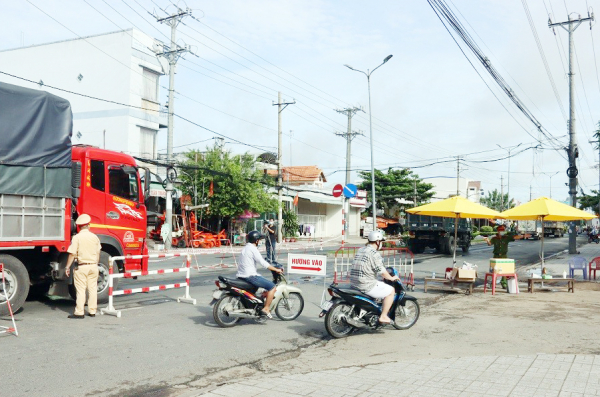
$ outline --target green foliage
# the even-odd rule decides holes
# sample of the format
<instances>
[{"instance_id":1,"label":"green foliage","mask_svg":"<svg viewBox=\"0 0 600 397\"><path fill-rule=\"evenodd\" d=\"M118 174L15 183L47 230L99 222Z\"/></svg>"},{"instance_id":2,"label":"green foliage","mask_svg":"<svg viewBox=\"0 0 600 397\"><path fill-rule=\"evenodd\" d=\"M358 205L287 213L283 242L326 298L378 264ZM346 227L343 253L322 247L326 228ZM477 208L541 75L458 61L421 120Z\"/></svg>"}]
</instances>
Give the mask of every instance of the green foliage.
<instances>
[{"instance_id":1,"label":"green foliage","mask_svg":"<svg viewBox=\"0 0 600 397\"><path fill-rule=\"evenodd\" d=\"M474 225L472 227L472 232L475 233L479 231L478 227Z\"/></svg>"},{"instance_id":2,"label":"green foliage","mask_svg":"<svg viewBox=\"0 0 600 397\"><path fill-rule=\"evenodd\" d=\"M481 204L495 210L500 212L515 207L514 199L509 199L508 194L501 195L496 188L490 192L488 190L488 194L480 199Z\"/></svg>"},{"instance_id":3,"label":"green foliage","mask_svg":"<svg viewBox=\"0 0 600 397\"><path fill-rule=\"evenodd\" d=\"M297 214L293 210L283 209L283 233L284 237L295 237L298 232L299 227Z\"/></svg>"},{"instance_id":4,"label":"green foliage","mask_svg":"<svg viewBox=\"0 0 600 397\"><path fill-rule=\"evenodd\" d=\"M235 217L241 215L246 210L257 213L277 211L277 201L267 191L267 186L273 182L269 179L265 179L264 174L254 167L256 161L254 157L247 153L239 155L233 155L216 147L208 149L204 154L194 151L186 152L187 161L182 166L183 171L180 175L183 185L182 190L193 197L195 181L199 197L197 202L209 204L208 212L212 215L223 217ZM210 197L209 192L211 180L214 187L214 194ZM185 168L186 164L191 168ZM195 169L190 167L199 167Z\"/></svg>"},{"instance_id":5,"label":"green foliage","mask_svg":"<svg viewBox=\"0 0 600 397\"><path fill-rule=\"evenodd\" d=\"M493 227L489 226L481 226L480 231L481 233L479 234L484 235L489 235L494 233L494 231Z\"/></svg>"},{"instance_id":6,"label":"green foliage","mask_svg":"<svg viewBox=\"0 0 600 397\"><path fill-rule=\"evenodd\" d=\"M578 204L579 204L579 208L583 210L588 209L592 209L597 215L598 213L598 204L600 196L598 195L598 191L596 190L592 190L590 191L594 194L592 195L584 195L577 198Z\"/></svg>"},{"instance_id":7,"label":"green foliage","mask_svg":"<svg viewBox=\"0 0 600 397\"><path fill-rule=\"evenodd\" d=\"M392 208L398 205L395 198L413 201L415 193L415 180L416 182L416 191L417 205L428 202L434 195L432 184L426 183L410 170L406 169L401 170L389 168L385 174L382 170L375 169L375 183L376 197L378 208L384 208L384 213L391 217L395 215L390 213ZM368 191L367 199L370 200L371 194L371 173L367 171L362 171L358 174L363 180L358 189L363 189ZM373 210L369 207L368 211L371 215Z\"/></svg>"}]
</instances>

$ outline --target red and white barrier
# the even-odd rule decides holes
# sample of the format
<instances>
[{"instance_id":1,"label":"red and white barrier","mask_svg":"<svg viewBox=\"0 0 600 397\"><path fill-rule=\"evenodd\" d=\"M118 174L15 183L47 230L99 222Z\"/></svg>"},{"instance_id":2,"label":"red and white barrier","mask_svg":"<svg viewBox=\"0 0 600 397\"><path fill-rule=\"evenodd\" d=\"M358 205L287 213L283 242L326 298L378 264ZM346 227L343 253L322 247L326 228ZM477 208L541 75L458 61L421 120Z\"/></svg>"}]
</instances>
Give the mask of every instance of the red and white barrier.
<instances>
[{"instance_id":1,"label":"red and white barrier","mask_svg":"<svg viewBox=\"0 0 600 397\"><path fill-rule=\"evenodd\" d=\"M8 295L6 291L6 285L4 271L4 264L0 263L0 272L2 275L2 290L4 294L11 319L12 321L13 327L0 326L0 329L3 329L0 334L5 333L12 333L16 336L18 336L18 331L16 325L12 308Z\"/></svg>"},{"instance_id":2,"label":"red and white barrier","mask_svg":"<svg viewBox=\"0 0 600 397\"><path fill-rule=\"evenodd\" d=\"M121 316L121 311L114 308L113 303L114 296L134 294L135 293L145 293L154 291L178 288L185 288L185 296L176 299L181 302L196 304L196 299L191 298L189 294L190 280L190 271L191 255L179 253L164 253L162 254L138 255L132 255L115 257L111 257L109 261L109 299L107 308L101 309L101 314L113 315L120 318ZM185 267L144 271L138 271L113 274L114 261L121 260L151 258L184 257L186 257ZM114 278L131 278L141 276L165 274L178 273L187 273L185 282L161 285L137 288L118 290L113 290L114 282Z\"/></svg>"}]
</instances>

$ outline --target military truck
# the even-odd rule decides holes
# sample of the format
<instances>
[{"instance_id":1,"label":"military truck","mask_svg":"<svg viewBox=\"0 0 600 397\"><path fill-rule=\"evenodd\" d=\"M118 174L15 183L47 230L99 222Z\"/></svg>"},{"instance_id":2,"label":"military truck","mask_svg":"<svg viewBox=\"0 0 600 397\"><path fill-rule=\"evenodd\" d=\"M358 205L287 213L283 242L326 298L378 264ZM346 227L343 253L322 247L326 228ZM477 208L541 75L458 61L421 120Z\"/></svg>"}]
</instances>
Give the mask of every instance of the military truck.
<instances>
[{"instance_id":1,"label":"military truck","mask_svg":"<svg viewBox=\"0 0 600 397\"><path fill-rule=\"evenodd\" d=\"M454 246L455 218L446 218L421 215L416 215L408 214L407 223L409 234L408 248L414 253L423 253L426 247L434 248L438 252L450 255L454 255ZM460 219L458 224L457 241L457 246L461 248L463 252L468 252L471 244L471 219Z\"/></svg>"}]
</instances>

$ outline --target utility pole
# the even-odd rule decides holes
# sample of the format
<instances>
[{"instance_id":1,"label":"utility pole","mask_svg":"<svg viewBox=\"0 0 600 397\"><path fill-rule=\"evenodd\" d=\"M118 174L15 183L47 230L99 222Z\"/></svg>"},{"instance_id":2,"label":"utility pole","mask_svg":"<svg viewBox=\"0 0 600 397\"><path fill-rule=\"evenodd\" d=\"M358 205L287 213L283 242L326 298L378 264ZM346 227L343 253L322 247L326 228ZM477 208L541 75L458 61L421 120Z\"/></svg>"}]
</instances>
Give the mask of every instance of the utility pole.
<instances>
[{"instance_id":1,"label":"utility pole","mask_svg":"<svg viewBox=\"0 0 600 397\"><path fill-rule=\"evenodd\" d=\"M104 129L103 132L103 149L106 149L106 129Z\"/></svg>"},{"instance_id":2,"label":"utility pole","mask_svg":"<svg viewBox=\"0 0 600 397\"><path fill-rule=\"evenodd\" d=\"M282 103L281 92L278 92L278 102L273 104L273 106L278 105L278 151L277 162L278 174L277 179L278 201L278 216L277 231L278 241L282 242L282 225L283 221L282 214L282 191L283 187L282 180L282 173L281 168L282 162L282 130L281 113L288 105L297 103L296 101L290 102L285 102L285 99Z\"/></svg>"},{"instance_id":3,"label":"utility pole","mask_svg":"<svg viewBox=\"0 0 600 397\"><path fill-rule=\"evenodd\" d=\"M362 135L362 132L352 132L352 118L357 111L362 111L362 108L352 107L353 108L335 109L335 111L342 114L346 114L348 119L347 132L343 133L336 133L334 134L345 138L347 143L346 150L346 168L345 185L348 185L351 181L351 141L358 135ZM343 226L343 230L347 236L348 235L349 215L349 200L342 196L344 213Z\"/></svg>"},{"instance_id":4,"label":"utility pole","mask_svg":"<svg viewBox=\"0 0 600 397\"><path fill-rule=\"evenodd\" d=\"M155 17L159 23L163 23L171 27L171 42L169 46L163 44L163 51L157 55L162 56L168 60L169 64L169 88L168 111L167 157L167 162L170 168L173 166L173 135L174 121L173 117L174 111L174 93L175 71L176 64L179 59L185 52L190 50L186 47L181 47L176 44L176 30L179 23L185 16L191 15L191 11L188 7L185 11L177 6L177 11L173 14L169 16L161 18ZM168 250L171 246L172 238L172 201L173 181L167 175L166 198L165 224L169 224L167 239L165 245Z\"/></svg>"},{"instance_id":5,"label":"utility pole","mask_svg":"<svg viewBox=\"0 0 600 397\"><path fill-rule=\"evenodd\" d=\"M532 187L530 184L530 202L532 199Z\"/></svg>"},{"instance_id":6,"label":"utility pole","mask_svg":"<svg viewBox=\"0 0 600 397\"><path fill-rule=\"evenodd\" d=\"M569 166L567 173L569 180L569 193L571 197L571 206L576 207L577 197L576 199L577 190L577 176L578 172L576 162L578 155L575 126L574 81L573 58L574 49L573 40L573 32L585 21L590 21L590 30L591 28L591 23L594 19L593 15L588 13L588 18L581 18L580 14L577 19L571 19L571 15L568 16L568 21L563 22L553 23L549 18L548 25L552 30L556 26L560 26L568 32L569 38L569 103L570 107L569 130L569 141L568 154ZM569 254L577 254L576 243L576 236L575 222L571 221L569 229Z\"/></svg>"},{"instance_id":7,"label":"utility pole","mask_svg":"<svg viewBox=\"0 0 600 397\"><path fill-rule=\"evenodd\" d=\"M504 209L504 203L503 186L503 175L501 175L501 188L500 203L501 213Z\"/></svg>"},{"instance_id":8,"label":"utility pole","mask_svg":"<svg viewBox=\"0 0 600 397\"><path fill-rule=\"evenodd\" d=\"M457 156L457 191L456 195L459 196L460 196L460 160L460 156Z\"/></svg>"},{"instance_id":9,"label":"utility pole","mask_svg":"<svg viewBox=\"0 0 600 397\"><path fill-rule=\"evenodd\" d=\"M415 177L414 182L414 187L413 200L413 204L415 207L418 206L417 201L417 180Z\"/></svg>"}]
</instances>

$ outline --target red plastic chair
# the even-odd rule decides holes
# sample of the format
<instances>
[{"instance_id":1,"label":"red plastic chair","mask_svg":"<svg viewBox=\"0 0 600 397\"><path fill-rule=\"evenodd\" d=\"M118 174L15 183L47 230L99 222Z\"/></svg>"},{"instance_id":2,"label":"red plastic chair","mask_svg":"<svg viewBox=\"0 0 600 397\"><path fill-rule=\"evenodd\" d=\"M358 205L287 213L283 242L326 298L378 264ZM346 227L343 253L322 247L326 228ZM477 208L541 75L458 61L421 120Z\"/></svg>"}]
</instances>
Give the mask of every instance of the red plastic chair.
<instances>
[{"instance_id":1,"label":"red plastic chair","mask_svg":"<svg viewBox=\"0 0 600 397\"><path fill-rule=\"evenodd\" d=\"M600 257L594 257L589 263L589 267L588 269L589 275L588 279L591 280L592 274L593 271L594 275L594 281L596 278L596 271L600 271Z\"/></svg>"}]
</instances>

